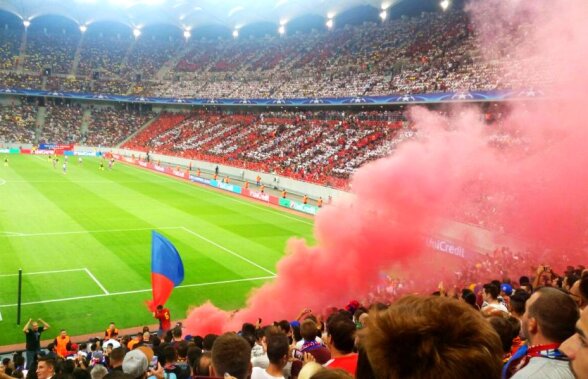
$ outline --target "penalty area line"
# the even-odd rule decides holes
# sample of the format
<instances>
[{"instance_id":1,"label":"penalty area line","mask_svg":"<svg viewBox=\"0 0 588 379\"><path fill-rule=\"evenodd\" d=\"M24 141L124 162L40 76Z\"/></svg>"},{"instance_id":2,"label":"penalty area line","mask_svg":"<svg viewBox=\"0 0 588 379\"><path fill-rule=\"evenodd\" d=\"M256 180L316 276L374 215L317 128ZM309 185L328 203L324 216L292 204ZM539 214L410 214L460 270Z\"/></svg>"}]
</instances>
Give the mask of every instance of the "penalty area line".
<instances>
[{"instance_id":1,"label":"penalty area line","mask_svg":"<svg viewBox=\"0 0 588 379\"><path fill-rule=\"evenodd\" d=\"M189 229L184 227L181 228L188 233L193 235L211 244L232 255L239 258L244 261L270 274L271 275L277 275L273 272L241 255L215 242Z\"/></svg>"},{"instance_id":2,"label":"penalty area line","mask_svg":"<svg viewBox=\"0 0 588 379\"><path fill-rule=\"evenodd\" d=\"M30 272L23 272L23 276L35 275L50 274L72 272L84 271L86 269L82 268L78 268L80 269L72 269L56 270L50 271ZM0 277L12 277L17 276L20 274L0 274Z\"/></svg>"},{"instance_id":3,"label":"penalty area line","mask_svg":"<svg viewBox=\"0 0 588 379\"><path fill-rule=\"evenodd\" d=\"M88 268L84 268L84 270L90 277L102 290L105 294L109 294L109 293L101 283L91 272Z\"/></svg>"},{"instance_id":4,"label":"penalty area line","mask_svg":"<svg viewBox=\"0 0 588 379\"><path fill-rule=\"evenodd\" d=\"M30 302L24 302L20 305L31 305L53 303L72 301L105 297L125 295L148 292L153 291L150 287L149 289L133 290L131 291L115 292L92 295L55 299ZM262 277L249 278L202 283L197 283L177 286L176 289L181 288L187 288L209 286L216 285L229 284L243 282L264 280L276 278L273 276L264 276ZM8 308L17 306L17 304L2 304L0 308Z\"/></svg>"}]
</instances>

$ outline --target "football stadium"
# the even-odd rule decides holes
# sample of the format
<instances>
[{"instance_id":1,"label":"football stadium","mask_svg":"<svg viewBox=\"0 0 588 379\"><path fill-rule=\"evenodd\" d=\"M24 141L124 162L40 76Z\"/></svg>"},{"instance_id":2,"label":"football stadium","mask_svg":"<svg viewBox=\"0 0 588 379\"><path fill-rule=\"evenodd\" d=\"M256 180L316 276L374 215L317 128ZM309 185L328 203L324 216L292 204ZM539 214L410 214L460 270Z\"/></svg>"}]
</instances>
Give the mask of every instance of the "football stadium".
<instances>
[{"instance_id":1,"label":"football stadium","mask_svg":"<svg viewBox=\"0 0 588 379\"><path fill-rule=\"evenodd\" d=\"M225 0L0 0L0 379L184 379L201 377L245 379L502 378L588 378L588 237L588 193L585 62L588 58L588 3L582 0Z\"/></svg>"}]
</instances>

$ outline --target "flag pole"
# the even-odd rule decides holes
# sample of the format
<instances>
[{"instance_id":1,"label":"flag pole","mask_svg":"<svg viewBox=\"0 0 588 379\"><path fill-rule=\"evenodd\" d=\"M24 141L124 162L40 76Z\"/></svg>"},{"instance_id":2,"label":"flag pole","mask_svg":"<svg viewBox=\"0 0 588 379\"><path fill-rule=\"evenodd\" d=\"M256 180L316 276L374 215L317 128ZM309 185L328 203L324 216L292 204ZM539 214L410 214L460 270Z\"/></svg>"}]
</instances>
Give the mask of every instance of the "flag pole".
<instances>
[{"instance_id":1,"label":"flag pole","mask_svg":"<svg viewBox=\"0 0 588 379\"><path fill-rule=\"evenodd\" d=\"M22 285L22 269L19 269L18 280L18 292L17 311L17 325L20 325L21 317L21 305Z\"/></svg>"}]
</instances>

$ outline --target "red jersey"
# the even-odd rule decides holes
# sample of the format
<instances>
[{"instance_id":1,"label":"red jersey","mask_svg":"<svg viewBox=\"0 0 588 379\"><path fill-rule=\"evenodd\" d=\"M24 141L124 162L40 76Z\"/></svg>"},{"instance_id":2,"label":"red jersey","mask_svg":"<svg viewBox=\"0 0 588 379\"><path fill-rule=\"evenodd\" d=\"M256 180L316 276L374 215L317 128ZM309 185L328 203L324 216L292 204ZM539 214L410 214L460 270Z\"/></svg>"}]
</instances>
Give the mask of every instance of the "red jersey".
<instances>
[{"instance_id":1,"label":"red jersey","mask_svg":"<svg viewBox=\"0 0 588 379\"><path fill-rule=\"evenodd\" d=\"M355 373L357 365L358 355L354 353L355 354L351 354L341 357L333 358L323 365L327 368L332 369L340 368L343 369L355 377Z\"/></svg>"},{"instance_id":2,"label":"red jersey","mask_svg":"<svg viewBox=\"0 0 588 379\"><path fill-rule=\"evenodd\" d=\"M157 310L156 311L155 316L159 321L160 327L163 331L167 331L171 329L171 318L169 309L165 308L164 307L161 311Z\"/></svg>"}]
</instances>

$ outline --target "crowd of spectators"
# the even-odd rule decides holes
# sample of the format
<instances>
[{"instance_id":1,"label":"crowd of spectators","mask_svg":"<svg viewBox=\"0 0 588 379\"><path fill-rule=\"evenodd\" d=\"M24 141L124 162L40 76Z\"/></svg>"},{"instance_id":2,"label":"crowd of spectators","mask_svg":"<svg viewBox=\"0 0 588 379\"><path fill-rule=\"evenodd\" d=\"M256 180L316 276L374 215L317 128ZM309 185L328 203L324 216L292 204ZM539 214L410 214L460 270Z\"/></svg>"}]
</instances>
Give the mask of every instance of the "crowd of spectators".
<instances>
[{"instance_id":1,"label":"crowd of spectators","mask_svg":"<svg viewBox=\"0 0 588 379\"><path fill-rule=\"evenodd\" d=\"M19 31L7 28L2 31L4 38L0 38L0 69L5 70L11 70L16 68L18 59L19 51L19 43L22 37L22 33Z\"/></svg>"},{"instance_id":2,"label":"crowd of spectators","mask_svg":"<svg viewBox=\"0 0 588 379\"><path fill-rule=\"evenodd\" d=\"M240 114L202 111L187 116L162 115L158 121L123 145L127 148L203 160L283 175L306 181L342 187L353 171L367 161L376 159L389 153L398 132L403 129L403 117L401 112L366 112L353 114L337 111L305 112L271 112L260 114ZM401 133L402 139L407 134Z\"/></svg>"},{"instance_id":3,"label":"crowd of spectators","mask_svg":"<svg viewBox=\"0 0 588 379\"><path fill-rule=\"evenodd\" d=\"M107 108L96 108L91 110L91 114L88 121L88 128L83 140L84 144L91 146L106 147L111 147L116 146L130 136L148 121L156 116L151 112L142 112L126 109L114 109L109 107Z\"/></svg>"},{"instance_id":4,"label":"crowd of spectators","mask_svg":"<svg viewBox=\"0 0 588 379\"><path fill-rule=\"evenodd\" d=\"M27 32L27 44L26 55L24 63L24 68L29 71L38 74L47 68L51 69L52 73L65 74L71 74L72 72L74 58L77 47L80 40L80 35L79 31L75 32L63 29L59 30L52 30L45 28L41 30L33 28Z\"/></svg>"},{"instance_id":5,"label":"crowd of spectators","mask_svg":"<svg viewBox=\"0 0 588 379\"><path fill-rule=\"evenodd\" d=\"M77 342L62 329L54 340L26 362L21 352L4 359L0 368L0 378L57 379L145 379L149 377L160 379L219 378L249 379L298 378L302 379L445 378L520 379L524 378L567 379L585 379L588 374L588 350L585 341L588 330L588 270L583 266L568 266L560 275L549 265L538 265L515 280L504 271L504 261L491 263L494 258L502 259L513 253L502 247L486 259L485 269L502 271L471 271L472 277L461 276L450 287L441 283L428 294L415 294L407 281L386 299L356 300L323 309L304 309L287 320L259 320L255 323L243 323L240 329L221 334L193 335L186 333L181 322L156 334L144 327L129 335L123 335L112 322L103 336ZM25 334L39 327L34 323L25 325ZM44 333L50 326L42 320Z\"/></svg>"},{"instance_id":6,"label":"crowd of spectators","mask_svg":"<svg viewBox=\"0 0 588 379\"><path fill-rule=\"evenodd\" d=\"M83 108L79 105L58 105L46 104L46 112L45 123L40 131L39 138L39 143L49 143L62 144L79 143L81 139L82 129Z\"/></svg>"},{"instance_id":7,"label":"crowd of spectators","mask_svg":"<svg viewBox=\"0 0 588 379\"><path fill-rule=\"evenodd\" d=\"M52 79L50 88L118 94L139 93L143 95L166 97L229 98L284 98L347 97L434 92L458 92L478 90L542 88L550 84L556 62L540 62L532 56L519 57L509 54L523 39L531 25L513 25L511 33L503 33L493 45L481 47L478 42L478 28L465 12L451 11L442 13L424 13L416 17L405 17L380 23L371 22L329 30L270 37L209 40L196 38L186 41L179 35L150 33L134 38L129 31L103 29L99 26L90 28L80 40L79 32L63 28L33 28L26 36L24 67L30 73L39 74L43 68L50 67L54 73L73 75L76 80ZM14 70L14 57L20 46L20 33L10 30L0 38L0 63ZM74 65L75 50L79 50L79 61Z\"/></svg>"},{"instance_id":8,"label":"crowd of spectators","mask_svg":"<svg viewBox=\"0 0 588 379\"><path fill-rule=\"evenodd\" d=\"M0 73L0 88L15 89L43 89L43 77L39 74L24 74L4 71Z\"/></svg>"},{"instance_id":9,"label":"crowd of spectators","mask_svg":"<svg viewBox=\"0 0 588 379\"><path fill-rule=\"evenodd\" d=\"M17 104L12 105L0 106L0 141L5 142L23 144L29 144L34 143L36 131L37 113L37 106L33 105Z\"/></svg>"}]
</instances>

